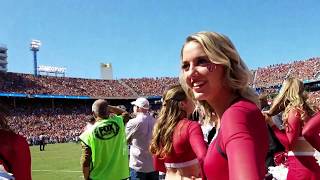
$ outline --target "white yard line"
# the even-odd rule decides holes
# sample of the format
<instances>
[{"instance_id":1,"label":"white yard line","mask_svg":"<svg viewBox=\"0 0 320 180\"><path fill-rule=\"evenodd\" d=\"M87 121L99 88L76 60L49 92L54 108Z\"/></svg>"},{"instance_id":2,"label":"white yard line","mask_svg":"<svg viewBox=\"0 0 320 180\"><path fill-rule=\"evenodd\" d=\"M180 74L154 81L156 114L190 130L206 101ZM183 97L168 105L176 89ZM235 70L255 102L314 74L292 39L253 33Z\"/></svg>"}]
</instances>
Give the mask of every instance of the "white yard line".
<instances>
[{"instance_id":1,"label":"white yard line","mask_svg":"<svg viewBox=\"0 0 320 180\"><path fill-rule=\"evenodd\" d=\"M79 173L83 171L79 171L65 170L33 170L31 171L38 172L58 172L73 173Z\"/></svg>"}]
</instances>

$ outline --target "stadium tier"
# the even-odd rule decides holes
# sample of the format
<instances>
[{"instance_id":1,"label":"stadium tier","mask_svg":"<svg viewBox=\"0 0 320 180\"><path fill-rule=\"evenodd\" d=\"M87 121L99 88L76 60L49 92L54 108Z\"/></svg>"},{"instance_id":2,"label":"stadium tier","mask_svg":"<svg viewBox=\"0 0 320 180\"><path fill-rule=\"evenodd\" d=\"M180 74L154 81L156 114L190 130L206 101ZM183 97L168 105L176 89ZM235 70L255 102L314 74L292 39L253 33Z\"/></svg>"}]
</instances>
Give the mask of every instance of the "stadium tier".
<instances>
[{"instance_id":1,"label":"stadium tier","mask_svg":"<svg viewBox=\"0 0 320 180\"><path fill-rule=\"evenodd\" d=\"M135 97L135 95L130 88L128 88L121 84L121 82L116 80L96 80L90 79L72 78L64 77L42 76L36 77L30 74L10 73L2 73L0 76L0 82L2 85L0 91L2 93L16 93L25 94L28 96L36 97L34 96L43 97L50 95L51 96L46 98L63 98L63 96L74 98L83 98L87 97L94 98L98 98L102 97L107 98L130 98Z\"/></svg>"},{"instance_id":2,"label":"stadium tier","mask_svg":"<svg viewBox=\"0 0 320 180\"><path fill-rule=\"evenodd\" d=\"M146 78L132 78L116 80L109 80L87 79L62 77L44 76L36 77L30 74L10 73L0 73L0 85L1 83L0 93L12 93L13 97L15 93L24 94L30 96L35 96L42 97L48 95L52 96L47 98L96 98L100 97L112 99L132 99L141 96L160 96L166 88L174 84L178 83L178 78L174 77ZM257 69L253 71L253 77L252 86L258 89L266 89L270 88L274 90L274 86L280 85L287 76L294 76L306 82L311 81L318 80L320 75L320 58L311 58L304 61L298 61L288 64L279 64ZM3 96L8 94L2 94Z\"/></svg>"},{"instance_id":3,"label":"stadium tier","mask_svg":"<svg viewBox=\"0 0 320 180\"><path fill-rule=\"evenodd\" d=\"M295 77L304 81L310 81L317 80L319 79L320 65L320 57L315 57L317 58L311 58L307 60L301 61L294 61L293 63L285 64L279 64L268 66L269 67L259 68L254 71L254 76L253 85L256 87L270 87L270 86L282 84L283 81L286 77L291 76Z\"/></svg>"},{"instance_id":4,"label":"stadium tier","mask_svg":"<svg viewBox=\"0 0 320 180\"><path fill-rule=\"evenodd\" d=\"M170 86L178 83L178 77L144 78L131 78L116 80L106 80L43 76L36 77L30 74L25 74L8 72L6 73L0 73L0 100L8 106L9 112L8 118L10 127L15 131L27 137L30 144L37 144L38 139L41 134L47 135L50 143L74 141L82 131L90 114L92 101L98 98L109 99L110 103L114 105L124 105L129 112L131 107L130 102L139 96L145 96L149 98L153 109L159 107L157 102L165 89ZM312 92L309 92L309 101L319 106L320 104L320 85L319 76L320 58L311 58L304 61L298 61L288 64L279 64L257 69L252 71L254 78L251 85L255 87L258 93L267 92L268 94L274 93L279 89L282 82L287 76L294 76L302 79Z\"/></svg>"}]
</instances>

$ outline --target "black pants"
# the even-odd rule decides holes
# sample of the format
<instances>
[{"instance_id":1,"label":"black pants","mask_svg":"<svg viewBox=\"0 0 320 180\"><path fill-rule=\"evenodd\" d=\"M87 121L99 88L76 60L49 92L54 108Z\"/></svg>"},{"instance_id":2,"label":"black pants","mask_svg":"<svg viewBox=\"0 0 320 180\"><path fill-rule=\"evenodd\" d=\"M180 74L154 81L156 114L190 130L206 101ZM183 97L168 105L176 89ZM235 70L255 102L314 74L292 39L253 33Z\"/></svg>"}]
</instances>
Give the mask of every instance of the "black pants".
<instances>
[{"instance_id":1,"label":"black pants","mask_svg":"<svg viewBox=\"0 0 320 180\"><path fill-rule=\"evenodd\" d=\"M128 179L133 180L158 180L159 178L159 173L156 171L151 172L147 173L142 172L138 172L131 168L130 169L130 178Z\"/></svg>"},{"instance_id":2,"label":"black pants","mask_svg":"<svg viewBox=\"0 0 320 180\"><path fill-rule=\"evenodd\" d=\"M42 141L40 141L40 151L44 151L45 149L44 150L45 146L45 143Z\"/></svg>"}]
</instances>

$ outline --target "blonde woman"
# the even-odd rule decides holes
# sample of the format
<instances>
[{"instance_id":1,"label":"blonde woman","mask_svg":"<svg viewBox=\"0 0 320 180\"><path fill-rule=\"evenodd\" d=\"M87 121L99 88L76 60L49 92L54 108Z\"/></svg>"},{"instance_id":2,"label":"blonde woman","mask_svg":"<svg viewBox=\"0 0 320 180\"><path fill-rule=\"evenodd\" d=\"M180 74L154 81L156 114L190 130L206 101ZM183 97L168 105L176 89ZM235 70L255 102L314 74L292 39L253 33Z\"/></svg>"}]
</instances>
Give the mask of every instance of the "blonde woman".
<instances>
[{"instance_id":1,"label":"blonde woman","mask_svg":"<svg viewBox=\"0 0 320 180\"><path fill-rule=\"evenodd\" d=\"M153 130L153 135L150 147L150 151L154 156L154 163L156 170L167 173L165 179L184 179L201 178L202 176L201 169L207 149L199 123L197 122L186 119L194 110L194 105L192 101L188 99L184 91L179 84L168 89L163 96L163 102L161 110L155 126Z\"/></svg>"},{"instance_id":2,"label":"blonde woman","mask_svg":"<svg viewBox=\"0 0 320 180\"><path fill-rule=\"evenodd\" d=\"M281 141L285 147L288 151L288 169L287 180L316 180L320 179L320 168L316 161L314 157L315 150L305 139L302 135L302 130L305 124L315 113L311 106L306 102L306 97L304 94L304 87L303 82L295 78L289 78L285 80L279 93L275 99L269 111L268 115L271 116L275 115L279 112L283 112L282 118L283 120L283 124L285 127L285 131L281 131L274 126L269 118L267 119L269 124L271 125L276 135Z\"/></svg>"},{"instance_id":3,"label":"blonde woman","mask_svg":"<svg viewBox=\"0 0 320 180\"><path fill-rule=\"evenodd\" d=\"M197 100L209 111L214 114L219 128L217 136L210 144L204 163L204 168L205 174L208 179L214 179L225 180L232 179L242 180L263 179L265 175L265 159L267 154L268 146L267 126L266 126L263 115L257 105L258 101L257 95L249 87L249 82L251 75L232 43L226 36L213 32L198 32L187 37L186 41L182 48L181 53L182 66L181 67L182 84L189 89L187 92L192 92L192 96Z\"/></svg>"}]
</instances>

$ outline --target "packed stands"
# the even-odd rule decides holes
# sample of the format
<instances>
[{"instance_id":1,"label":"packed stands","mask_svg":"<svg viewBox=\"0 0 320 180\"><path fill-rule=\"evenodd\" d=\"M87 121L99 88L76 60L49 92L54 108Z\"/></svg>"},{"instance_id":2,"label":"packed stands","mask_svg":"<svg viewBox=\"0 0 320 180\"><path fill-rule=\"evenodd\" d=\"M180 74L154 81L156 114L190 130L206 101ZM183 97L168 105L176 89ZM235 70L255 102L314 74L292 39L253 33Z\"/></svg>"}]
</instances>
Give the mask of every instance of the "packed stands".
<instances>
[{"instance_id":1,"label":"packed stands","mask_svg":"<svg viewBox=\"0 0 320 180\"><path fill-rule=\"evenodd\" d=\"M17 107L11 110L8 117L9 121L9 125L15 132L20 134L26 137L29 144L37 144L40 135L46 136L48 143L58 143L65 142L76 141L78 136L80 135L86 123L87 118L90 113L90 108L82 105L78 106L71 106L66 104L62 105L58 105L54 108L50 107L45 104L33 104L25 106L27 105Z\"/></svg>"},{"instance_id":2,"label":"packed stands","mask_svg":"<svg viewBox=\"0 0 320 180\"><path fill-rule=\"evenodd\" d=\"M163 91L169 86L178 83L178 78L174 77L146 78L132 78L116 80L109 80L87 79L62 77L42 76L36 77L30 74L10 73L0 73L0 83L2 86L0 92L10 92L30 94L44 94L67 95L79 96L102 97L120 97L153 96L162 95ZM278 64L250 71L254 74L254 79L252 85L257 88L261 87L266 88L281 84L287 76L293 76L305 81L306 80L313 80L317 79L320 73L320 57L313 58L303 61L296 61L286 64Z\"/></svg>"},{"instance_id":3,"label":"packed stands","mask_svg":"<svg viewBox=\"0 0 320 180\"><path fill-rule=\"evenodd\" d=\"M317 78L316 76L319 72L320 66L320 57L315 57L317 58L311 58L307 60L303 61L295 61L291 63L287 64L279 64L273 65L263 68L258 68L255 72L255 78L253 84L257 87L268 87L273 85L282 84L283 80L288 76L291 76L296 77L302 80L313 80Z\"/></svg>"},{"instance_id":4,"label":"packed stands","mask_svg":"<svg viewBox=\"0 0 320 180\"><path fill-rule=\"evenodd\" d=\"M309 102L313 104L319 108L320 110L320 91L316 91L308 93L308 98Z\"/></svg>"},{"instance_id":5,"label":"packed stands","mask_svg":"<svg viewBox=\"0 0 320 180\"><path fill-rule=\"evenodd\" d=\"M178 83L178 78L164 77L160 77L162 78L139 78L133 79L135 78L125 79L121 79L121 81L125 82L125 83L141 96L161 96L165 89L170 86Z\"/></svg>"},{"instance_id":6,"label":"packed stands","mask_svg":"<svg viewBox=\"0 0 320 180\"><path fill-rule=\"evenodd\" d=\"M129 89L122 85L119 81L115 80L106 80L86 79L76 78L60 77L44 76L40 76L36 77L30 74L10 73L0 73L0 81L1 87L0 92L12 93L37 94L63 95L81 96L100 97L130 97L135 96Z\"/></svg>"},{"instance_id":7,"label":"packed stands","mask_svg":"<svg viewBox=\"0 0 320 180\"><path fill-rule=\"evenodd\" d=\"M12 73L0 73L0 94L3 98L6 93L18 93L25 94L25 99L32 98L36 98L36 94L47 95L78 96L88 96L90 100L98 98L108 98L120 101L124 99L128 100L140 96L161 96L163 92L167 87L178 83L178 77L146 78L131 78L116 80L106 80L42 76L36 77L30 74ZM90 113L90 102L86 102L86 104L76 103L66 97L63 103L53 103L55 100L49 98L42 100L46 103L15 103L16 97L8 97L10 104L9 123L12 129L28 138L29 144L36 144L39 136L43 133L48 136L49 143L66 142L75 140L85 125L85 119ZM316 57L303 61L297 61L287 64L279 64L257 69L252 71L254 78L252 85L261 93L263 92L269 94L276 93L279 89L282 82L288 76L294 76L306 81L304 82L319 80L320 58ZM309 93L309 101L320 107L320 90ZM87 100L78 100L82 102Z\"/></svg>"}]
</instances>

